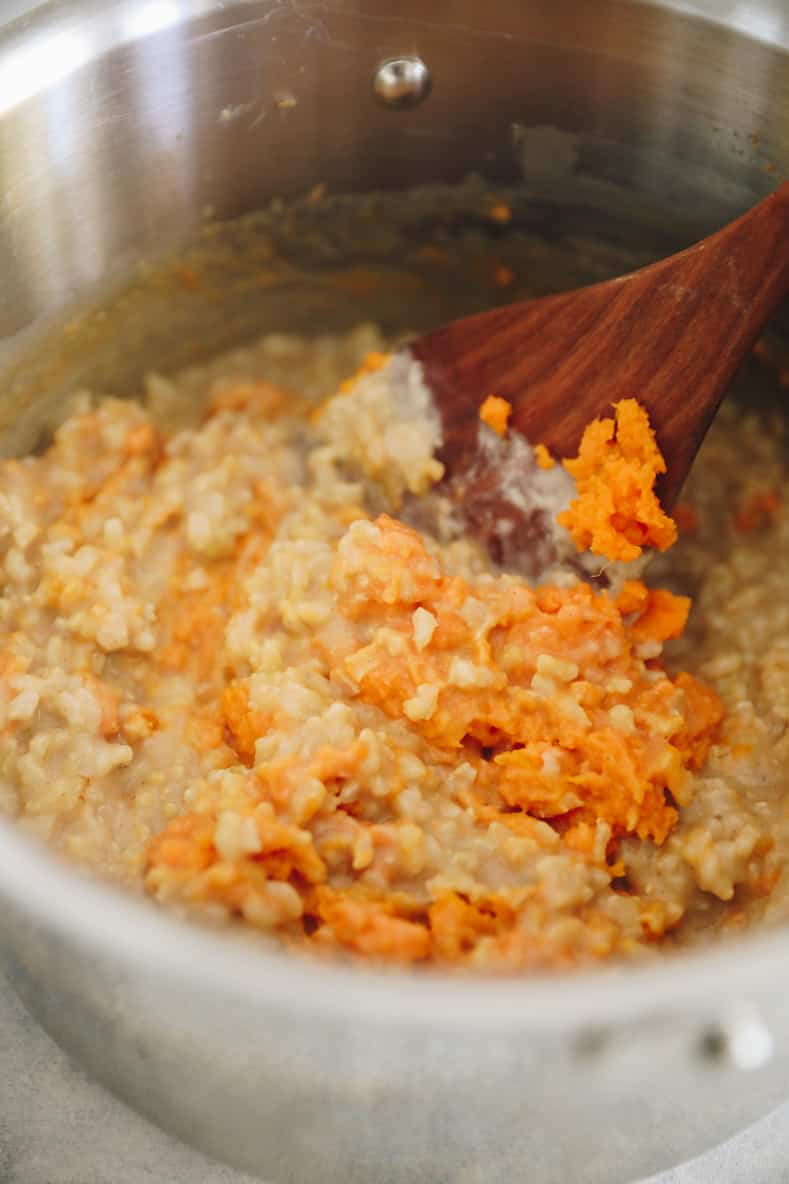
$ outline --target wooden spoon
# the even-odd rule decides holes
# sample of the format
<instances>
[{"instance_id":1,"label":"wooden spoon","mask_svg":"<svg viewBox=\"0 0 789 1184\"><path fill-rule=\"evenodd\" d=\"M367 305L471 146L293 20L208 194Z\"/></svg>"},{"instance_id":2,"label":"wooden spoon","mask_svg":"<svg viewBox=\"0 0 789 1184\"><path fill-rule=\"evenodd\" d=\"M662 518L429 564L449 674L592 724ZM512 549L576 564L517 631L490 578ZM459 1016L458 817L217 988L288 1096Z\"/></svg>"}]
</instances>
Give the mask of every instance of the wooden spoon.
<instances>
[{"instance_id":1,"label":"wooden spoon","mask_svg":"<svg viewBox=\"0 0 789 1184\"><path fill-rule=\"evenodd\" d=\"M445 490L461 506L469 528L483 536L495 559L509 564L524 554L542 532L540 516L526 511L502 489L500 458L480 459L479 409L487 394L496 394L512 404L511 426L531 443L544 443L556 457L575 456L584 428L593 418L610 413L615 401L633 396L646 408L668 468L657 489L664 508L672 508L702 440L734 374L780 301L789 293L789 181L744 216L688 250L638 271L591 287L504 307L456 321L410 344L410 354L422 364L424 379L441 417L444 443L438 455L446 467Z\"/></svg>"}]
</instances>

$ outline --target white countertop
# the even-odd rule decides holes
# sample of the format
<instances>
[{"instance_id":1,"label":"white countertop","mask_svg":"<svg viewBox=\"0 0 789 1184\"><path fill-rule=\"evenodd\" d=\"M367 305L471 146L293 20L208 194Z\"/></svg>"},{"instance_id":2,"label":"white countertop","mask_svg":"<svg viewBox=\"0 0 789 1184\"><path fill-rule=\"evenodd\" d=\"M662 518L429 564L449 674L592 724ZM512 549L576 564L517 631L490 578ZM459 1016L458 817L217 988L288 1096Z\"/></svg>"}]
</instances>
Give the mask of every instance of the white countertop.
<instances>
[{"instance_id":1,"label":"white countertop","mask_svg":"<svg viewBox=\"0 0 789 1184\"><path fill-rule=\"evenodd\" d=\"M0 1184L255 1184L253 1178L211 1162L155 1128L87 1078L29 1017L0 972ZM649 1184L784 1184L789 1178L789 1103L738 1138L698 1160L653 1179ZM583 1184L582 1180L565 1180L560 1184ZM295 1179L282 1184L300 1184Z\"/></svg>"},{"instance_id":2,"label":"white countertop","mask_svg":"<svg viewBox=\"0 0 789 1184\"><path fill-rule=\"evenodd\" d=\"M252 1178L211 1162L158 1130L84 1075L30 1017L0 971L0 1184L237 1184L257 1184Z\"/></svg>"}]
</instances>

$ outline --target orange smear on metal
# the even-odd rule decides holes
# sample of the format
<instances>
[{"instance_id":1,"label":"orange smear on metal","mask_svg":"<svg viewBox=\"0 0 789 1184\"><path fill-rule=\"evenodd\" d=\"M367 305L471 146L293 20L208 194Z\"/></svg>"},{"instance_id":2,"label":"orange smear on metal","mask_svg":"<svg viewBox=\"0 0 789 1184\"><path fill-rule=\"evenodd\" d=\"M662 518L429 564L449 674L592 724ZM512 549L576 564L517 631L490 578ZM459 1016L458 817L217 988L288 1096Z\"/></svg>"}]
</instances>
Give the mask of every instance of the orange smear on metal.
<instances>
[{"instance_id":1,"label":"orange smear on metal","mask_svg":"<svg viewBox=\"0 0 789 1184\"><path fill-rule=\"evenodd\" d=\"M495 283L500 287L505 287L511 285L514 281L515 276L513 270L508 266L500 263L495 269L494 275Z\"/></svg>"},{"instance_id":2,"label":"orange smear on metal","mask_svg":"<svg viewBox=\"0 0 789 1184\"><path fill-rule=\"evenodd\" d=\"M749 533L763 528L772 524L780 512L781 506L781 496L778 490L772 489L754 492L740 508L735 515L734 522L737 529L742 532Z\"/></svg>"},{"instance_id":3,"label":"orange smear on metal","mask_svg":"<svg viewBox=\"0 0 789 1184\"><path fill-rule=\"evenodd\" d=\"M487 212L488 216L491 220L502 224L506 224L510 222L512 218L512 210L505 202L497 201L490 205Z\"/></svg>"},{"instance_id":4,"label":"orange smear on metal","mask_svg":"<svg viewBox=\"0 0 789 1184\"><path fill-rule=\"evenodd\" d=\"M664 551L676 541L677 526L662 508L654 491L655 480L666 468L645 410L632 398L614 404L616 418L595 419L585 430L577 457L562 463L575 480L579 495L557 519L571 534L579 550L595 552L613 561L636 559L646 546Z\"/></svg>"}]
</instances>

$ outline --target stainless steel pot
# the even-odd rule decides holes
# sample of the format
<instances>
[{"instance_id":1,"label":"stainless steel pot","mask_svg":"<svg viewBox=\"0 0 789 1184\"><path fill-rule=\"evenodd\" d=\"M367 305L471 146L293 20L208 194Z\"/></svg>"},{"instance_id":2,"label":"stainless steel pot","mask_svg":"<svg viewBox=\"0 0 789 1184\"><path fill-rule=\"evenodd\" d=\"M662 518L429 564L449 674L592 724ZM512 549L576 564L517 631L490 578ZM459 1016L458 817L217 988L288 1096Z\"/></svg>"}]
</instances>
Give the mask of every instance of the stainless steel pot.
<instances>
[{"instance_id":1,"label":"stainless steel pot","mask_svg":"<svg viewBox=\"0 0 789 1184\"><path fill-rule=\"evenodd\" d=\"M4 367L0 419L9 447L27 447L68 388L83 380L126 390L152 363L162 367L266 325L303 327L317 312L302 267L296 300L274 298L256 283L258 227L204 233L198 243L212 282L181 298L137 262L198 228L205 216L229 218L325 182L332 191L400 188L480 172L500 186L521 180L534 227L570 246L596 234L610 246L584 256L590 270L614 270L618 252L649 255L687 240L756 200L789 170L789 11L784 0L656 5L618 0L298 0L74 0L48 4L0 37L0 350ZM284 1182L414 1181L615 1184L687 1157L745 1125L789 1093L789 1015L782 999L789 969L789 940L783 931L655 965L545 981L469 982L307 965L241 940L187 928L144 904L87 881L3 826L0 830L0 934L14 982L46 1029L106 1084L155 1121L216 1156ZM131 274L101 312L72 319L66 335L52 331L68 306ZM347 225L316 262L323 268L362 248ZM433 75L429 98L419 64L375 76L381 61L417 55ZM325 313L345 324L367 312L363 301L324 302ZM399 312L402 321L441 315L447 302ZM385 101L414 82L416 106L391 106Z\"/></svg>"}]
</instances>

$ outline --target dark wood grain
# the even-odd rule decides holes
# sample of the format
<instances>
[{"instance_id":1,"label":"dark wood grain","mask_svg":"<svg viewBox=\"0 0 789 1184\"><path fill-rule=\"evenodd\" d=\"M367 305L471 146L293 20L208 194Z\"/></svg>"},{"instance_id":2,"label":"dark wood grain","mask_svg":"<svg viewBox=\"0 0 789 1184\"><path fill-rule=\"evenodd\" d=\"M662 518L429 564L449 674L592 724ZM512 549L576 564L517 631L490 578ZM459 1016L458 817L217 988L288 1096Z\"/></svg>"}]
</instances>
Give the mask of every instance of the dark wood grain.
<instances>
[{"instance_id":1,"label":"dark wood grain","mask_svg":"<svg viewBox=\"0 0 789 1184\"><path fill-rule=\"evenodd\" d=\"M788 182L745 216L689 250L629 275L581 290L516 304L457 321L417 341L410 348L422 365L443 420L445 441L442 458L452 479L474 464L477 447L479 407L491 392L507 399L513 405L512 425L532 443L543 442L558 457L575 454L584 428L596 416L610 413L612 402L632 396L647 408L668 468L658 492L666 508L673 505L712 418L738 366L789 289L789 186Z\"/></svg>"}]
</instances>

